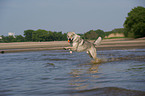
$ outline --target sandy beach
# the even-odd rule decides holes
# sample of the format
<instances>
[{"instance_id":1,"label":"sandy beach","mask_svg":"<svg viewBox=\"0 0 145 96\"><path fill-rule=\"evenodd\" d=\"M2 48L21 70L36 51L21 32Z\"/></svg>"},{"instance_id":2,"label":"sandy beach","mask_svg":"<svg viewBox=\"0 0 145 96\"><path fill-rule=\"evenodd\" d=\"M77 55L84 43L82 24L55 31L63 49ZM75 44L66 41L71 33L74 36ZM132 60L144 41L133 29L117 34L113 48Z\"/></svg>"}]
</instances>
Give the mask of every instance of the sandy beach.
<instances>
[{"instance_id":1,"label":"sandy beach","mask_svg":"<svg viewBox=\"0 0 145 96\"><path fill-rule=\"evenodd\" d=\"M63 47L69 46L69 43L66 41L52 41L48 42L22 42L6 43L0 43L0 53L18 52L29 51L34 51L49 50L60 50L62 49L63 51ZM132 49L145 48L145 40L144 38L142 39L105 39L102 41L100 46L96 46L97 50L106 50L121 49ZM92 40L91 42L93 42Z\"/></svg>"}]
</instances>

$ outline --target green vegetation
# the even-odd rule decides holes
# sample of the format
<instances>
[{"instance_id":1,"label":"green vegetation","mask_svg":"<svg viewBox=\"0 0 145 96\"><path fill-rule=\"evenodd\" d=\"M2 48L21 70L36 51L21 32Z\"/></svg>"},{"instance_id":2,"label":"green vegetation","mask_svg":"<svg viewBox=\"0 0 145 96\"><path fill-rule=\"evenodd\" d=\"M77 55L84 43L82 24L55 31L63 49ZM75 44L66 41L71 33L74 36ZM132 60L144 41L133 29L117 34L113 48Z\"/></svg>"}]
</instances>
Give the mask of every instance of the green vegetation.
<instances>
[{"instance_id":1,"label":"green vegetation","mask_svg":"<svg viewBox=\"0 0 145 96\"><path fill-rule=\"evenodd\" d=\"M125 32L125 36L127 37L131 37L136 38L145 37L145 8L140 6L136 7L133 9L128 13L128 17L126 17L126 19L124 23L124 27L126 31Z\"/></svg>"},{"instance_id":2,"label":"green vegetation","mask_svg":"<svg viewBox=\"0 0 145 96\"><path fill-rule=\"evenodd\" d=\"M33 30L25 30L24 33L24 37L21 35L16 35L15 37L11 36L0 36L2 37L2 41L1 39L0 42L30 42L31 41L36 42L40 42L44 41L42 42L47 41L60 41L67 40L67 34L66 33L62 34L62 32L56 32L48 31L40 29L39 29L35 31Z\"/></svg>"},{"instance_id":3,"label":"green vegetation","mask_svg":"<svg viewBox=\"0 0 145 96\"><path fill-rule=\"evenodd\" d=\"M67 40L67 35L66 33L62 34L62 32L56 32L48 31L40 29L36 30L37 31L33 30L25 30L24 33L24 37L21 35L16 35L15 38L12 36L2 36L2 40L0 40L0 42L32 42L30 41L34 42L38 42L53 41L62 41ZM96 40L98 37L102 37L103 38L109 34L114 33L114 34L118 32L120 33L125 31L124 30L123 28L119 28L108 32L104 32L104 31L99 29L97 30L91 30L83 34L77 34L79 35L84 39Z\"/></svg>"},{"instance_id":4,"label":"green vegetation","mask_svg":"<svg viewBox=\"0 0 145 96\"><path fill-rule=\"evenodd\" d=\"M32 38L33 31L34 32L36 31L32 30L25 30L24 32L25 40L29 41L33 41Z\"/></svg>"},{"instance_id":5,"label":"green vegetation","mask_svg":"<svg viewBox=\"0 0 145 96\"><path fill-rule=\"evenodd\" d=\"M67 34L66 33L62 34L62 32L56 32L48 31L40 29L39 29L35 31L33 30L25 30L24 32L25 40L30 41L41 41L39 42L44 41L58 41L67 40L67 35L66 37Z\"/></svg>"},{"instance_id":6,"label":"green vegetation","mask_svg":"<svg viewBox=\"0 0 145 96\"><path fill-rule=\"evenodd\" d=\"M85 33L84 36L85 39L89 39L93 40L99 38L97 37L101 37L104 38L105 36L105 32L103 30L97 29L99 30L91 30Z\"/></svg>"},{"instance_id":7,"label":"green vegetation","mask_svg":"<svg viewBox=\"0 0 145 96\"><path fill-rule=\"evenodd\" d=\"M125 34L125 32L124 28L115 28L117 29L113 29L112 31L105 32L105 36L107 36L107 38L110 34L114 33L112 34L123 33L125 36L124 32Z\"/></svg>"}]
</instances>

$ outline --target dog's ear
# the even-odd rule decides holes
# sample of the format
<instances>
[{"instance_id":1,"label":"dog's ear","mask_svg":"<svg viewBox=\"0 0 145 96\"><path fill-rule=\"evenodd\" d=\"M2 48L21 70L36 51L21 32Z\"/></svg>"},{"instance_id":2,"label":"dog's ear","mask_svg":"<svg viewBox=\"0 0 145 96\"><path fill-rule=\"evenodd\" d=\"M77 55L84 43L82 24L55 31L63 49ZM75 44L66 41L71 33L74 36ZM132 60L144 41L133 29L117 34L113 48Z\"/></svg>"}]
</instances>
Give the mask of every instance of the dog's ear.
<instances>
[{"instance_id":1,"label":"dog's ear","mask_svg":"<svg viewBox=\"0 0 145 96\"><path fill-rule=\"evenodd\" d=\"M68 35L68 33L75 34L75 32L67 32Z\"/></svg>"},{"instance_id":2,"label":"dog's ear","mask_svg":"<svg viewBox=\"0 0 145 96\"><path fill-rule=\"evenodd\" d=\"M74 34L75 34L75 32L71 32Z\"/></svg>"}]
</instances>

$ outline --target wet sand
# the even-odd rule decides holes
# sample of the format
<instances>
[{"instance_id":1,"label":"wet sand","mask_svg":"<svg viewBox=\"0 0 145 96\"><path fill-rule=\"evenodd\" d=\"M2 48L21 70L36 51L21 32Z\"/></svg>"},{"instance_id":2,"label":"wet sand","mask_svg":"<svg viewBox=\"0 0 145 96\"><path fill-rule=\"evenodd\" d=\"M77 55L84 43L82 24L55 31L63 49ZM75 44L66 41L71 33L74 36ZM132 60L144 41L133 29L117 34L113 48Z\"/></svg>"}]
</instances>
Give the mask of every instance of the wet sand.
<instances>
[{"instance_id":1,"label":"wet sand","mask_svg":"<svg viewBox=\"0 0 145 96\"><path fill-rule=\"evenodd\" d=\"M18 52L29 51L35 51L50 50L63 50L63 48L69 46L69 43L66 41L53 41L49 42L22 42L6 43L0 43L0 53ZM102 41L100 46L96 46L97 50L106 50L121 49L134 49L145 48L145 39L106 39ZM91 42L93 42L92 40Z\"/></svg>"}]
</instances>

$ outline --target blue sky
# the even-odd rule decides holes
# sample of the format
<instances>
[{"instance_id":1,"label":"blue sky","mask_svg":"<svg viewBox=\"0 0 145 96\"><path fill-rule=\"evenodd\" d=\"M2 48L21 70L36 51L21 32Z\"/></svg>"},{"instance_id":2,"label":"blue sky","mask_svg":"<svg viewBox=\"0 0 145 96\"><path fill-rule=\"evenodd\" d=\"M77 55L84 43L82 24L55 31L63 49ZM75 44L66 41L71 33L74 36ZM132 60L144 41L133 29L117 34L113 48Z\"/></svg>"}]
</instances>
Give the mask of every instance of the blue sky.
<instances>
[{"instance_id":1,"label":"blue sky","mask_svg":"<svg viewBox=\"0 0 145 96\"><path fill-rule=\"evenodd\" d=\"M131 9L138 6L142 6L145 7L145 0L0 0L0 35L6 35L9 33L7 32L12 32L16 34L17 35L23 35L24 30L33 29L31 30L43 29L53 31L61 31L67 33L65 32L73 31L77 33L84 33L90 30L95 30L100 29L106 31L110 31L116 28L123 28L123 24L127 16L127 13L131 11Z\"/></svg>"}]
</instances>

